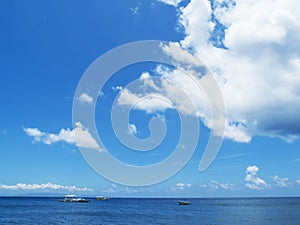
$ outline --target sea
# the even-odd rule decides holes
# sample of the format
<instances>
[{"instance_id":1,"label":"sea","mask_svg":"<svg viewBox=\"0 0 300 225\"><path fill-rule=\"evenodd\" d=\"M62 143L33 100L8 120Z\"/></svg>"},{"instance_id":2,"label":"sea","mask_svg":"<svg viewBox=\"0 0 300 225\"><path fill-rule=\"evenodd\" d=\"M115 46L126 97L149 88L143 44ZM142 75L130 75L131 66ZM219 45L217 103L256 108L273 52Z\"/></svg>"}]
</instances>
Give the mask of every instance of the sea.
<instances>
[{"instance_id":1,"label":"sea","mask_svg":"<svg viewBox=\"0 0 300 225\"><path fill-rule=\"evenodd\" d=\"M107 201L99 201L94 199L87 203L74 203L58 202L60 198L50 197L0 197L0 225L13 224L27 225L40 224L82 224L86 225L115 224L132 224L136 225L153 224L179 224L228 225L278 225L300 225L300 198L200 198L182 199L190 202L192 205L178 205L178 199L170 198L113 198Z\"/></svg>"}]
</instances>

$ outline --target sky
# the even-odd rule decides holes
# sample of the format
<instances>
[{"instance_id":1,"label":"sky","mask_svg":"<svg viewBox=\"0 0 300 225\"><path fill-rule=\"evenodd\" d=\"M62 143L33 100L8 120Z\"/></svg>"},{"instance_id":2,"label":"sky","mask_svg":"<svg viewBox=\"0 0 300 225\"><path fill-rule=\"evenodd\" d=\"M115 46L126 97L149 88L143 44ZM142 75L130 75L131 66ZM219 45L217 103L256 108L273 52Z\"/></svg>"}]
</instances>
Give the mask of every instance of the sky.
<instances>
[{"instance_id":1,"label":"sky","mask_svg":"<svg viewBox=\"0 0 300 225\"><path fill-rule=\"evenodd\" d=\"M47 2L14 0L0 2L0 47L1 73L0 92L1 113L0 124L0 195L56 195L73 194L89 196L102 195L117 197L234 197L274 196L300 196L300 122L299 118L300 104L300 17L296 10L300 7L299 1L261 0L210 0L172 0L52 1ZM222 145L216 158L206 170L199 172L199 162L203 155L213 127L211 112L203 94L178 68L155 62L136 63L123 68L111 76L95 98L89 91L81 92L77 89L81 79L89 67L98 57L123 44L144 40L161 40L168 44L166 49L176 59L176 50L180 49L201 60L215 78L221 92L226 113ZM147 166L162 161L171 154L177 145L184 150L185 146L178 145L181 129L180 118L190 117L199 121L199 135L192 157L179 172L160 183L138 187L118 183L108 179L97 173L81 153L82 148L93 149L101 157L104 147L115 158L130 165ZM120 109L131 109L125 134L144 139L150 136L149 123L152 117L163 121L167 129L165 139L155 148L148 152L137 152L122 144L115 132L111 119L113 103ZM72 121L73 102L88 108L95 105L95 124L102 143L93 135L92 129L81 121ZM200 81L206 77L199 72L189 68L194 79ZM136 92L130 89L130 84L134 80L144 88ZM123 178L139 179L124 171L117 171ZM113 166L106 165L105 170L114 171ZM195 135L192 129L185 133L190 136ZM195 109L191 110L188 101L193 103ZM156 97L151 96L156 91ZM126 121L119 117L119 121Z\"/></svg>"}]
</instances>

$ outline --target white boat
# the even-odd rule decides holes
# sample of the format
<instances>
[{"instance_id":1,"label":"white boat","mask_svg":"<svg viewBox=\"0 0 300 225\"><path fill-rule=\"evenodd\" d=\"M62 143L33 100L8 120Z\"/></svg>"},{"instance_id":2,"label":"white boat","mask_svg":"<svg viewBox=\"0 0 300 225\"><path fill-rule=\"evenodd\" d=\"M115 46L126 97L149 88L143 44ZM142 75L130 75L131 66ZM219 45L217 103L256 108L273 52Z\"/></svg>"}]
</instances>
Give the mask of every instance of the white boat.
<instances>
[{"instance_id":1,"label":"white boat","mask_svg":"<svg viewBox=\"0 0 300 225\"><path fill-rule=\"evenodd\" d=\"M190 205L191 203L187 201L183 201L179 200L178 203L180 205Z\"/></svg>"},{"instance_id":2,"label":"white boat","mask_svg":"<svg viewBox=\"0 0 300 225\"><path fill-rule=\"evenodd\" d=\"M103 200L101 201L109 200L109 198L104 196L96 196L96 200Z\"/></svg>"},{"instance_id":3,"label":"white boat","mask_svg":"<svg viewBox=\"0 0 300 225\"><path fill-rule=\"evenodd\" d=\"M66 195L65 194L64 199L58 201L63 202L87 202L92 201L87 199L81 198L76 197L76 195L75 195Z\"/></svg>"}]
</instances>

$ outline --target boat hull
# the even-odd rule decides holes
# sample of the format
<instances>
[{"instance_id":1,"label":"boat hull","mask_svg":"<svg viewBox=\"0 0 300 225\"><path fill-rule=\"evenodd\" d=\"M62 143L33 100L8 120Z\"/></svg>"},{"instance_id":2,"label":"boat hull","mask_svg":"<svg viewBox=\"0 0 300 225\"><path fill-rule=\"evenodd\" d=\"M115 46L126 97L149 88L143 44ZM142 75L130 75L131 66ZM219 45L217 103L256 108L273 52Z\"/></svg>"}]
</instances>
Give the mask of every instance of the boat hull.
<instances>
[{"instance_id":1,"label":"boat hull","mask_svg":"<svg viewBox=\"0 0 300 225\"><path fill-rule=\"evenodd\" d=\"M190 205L191 203L187 201L178 201L178 204L181 205Z\"/></svg>"}]
</instances>

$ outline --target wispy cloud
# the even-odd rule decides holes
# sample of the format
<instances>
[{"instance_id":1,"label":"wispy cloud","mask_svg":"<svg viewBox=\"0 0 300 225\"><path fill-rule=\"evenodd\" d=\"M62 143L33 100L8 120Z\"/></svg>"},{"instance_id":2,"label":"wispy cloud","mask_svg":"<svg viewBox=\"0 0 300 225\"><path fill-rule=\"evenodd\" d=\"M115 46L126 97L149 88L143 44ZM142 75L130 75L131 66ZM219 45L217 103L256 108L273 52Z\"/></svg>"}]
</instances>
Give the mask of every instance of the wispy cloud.
<instances>
[{"instance_id":1,"label":"wispy cloud","mask_svg":"<svg viewBox=\"0 0 300 225\"><path fill-rule=\"evenodd\" d=\"M15 185L10 185L0 184L0 189L9 190L25 190L23 191L30 190L61 190L73 192L76 191L85 191L92 192L93 190L93 189L85 187L81 188L76 186L66 186L58 184L53 184L49 182L49 183L38 184L34 184L18 183Z\"/></svg>"},{"instance_id":2,"label":"wispy cloud","mask_svg":"<svg viewBox=\"0 0 300 225\"><path fill-rule=\"evenodd\" d=\"M229 183L223 183L215 180L211 180L210 183L202 185L201 187L204 188L206 188L214 190L222 189L229 190L236 190L238 189L238 185L237 184Z\"/></svg>"},{"instance_id":3,"label":"wispy cloud","mask_svg":"<svg viewBox=\"0 0 300 225\"><path fill-rule=\"evenodd\" d=\"M138 14L139 12L139 6L135 6L137 7L132 7L130 8L131 12L135 13L133 14Z\"/></svg>"},{"instance_id":4,"label":"wispy cloud","mask_svg":"<svg viewBox=\"0 0 300 225\"><path fill-rule=\"evenodd\" d=\"M253 155L253 153L239 153L241 154L236 154L224 156L218 156L218 159L227 159L236 158L248 156Z\"/></svg>"},{"instance_id":5,"label":"wispy cloud","mask_svg":"<svg viewBox=\"0 0 300 225\"><path fill-rule=\"evenodd\" d=\"M184 183L180 182L176 184L171 188L172 193L173 192L183 191L191 188L193 186L189 183Z\"/></svg>"},{"instance_id":6,"label":"wispy cloud","mask_svg":"<svg viewBox=\"0 0 300 225\"><path fill-rule=\"evenodd\" d=\"M248 166L246 170L246 174L245 181L249 182L245 184L245 186L251 189L261 190L269 187L269 184L268 184L262 179L257 176L259 169L258 167L254 165L255 166Z\"/></svg>"},{"instance_id":7,"label":"wispy cloud","mask_svg":"<svg viewBox=\"0 0 300 225\"><path fill-rule=\"evenodd\" d=\"M292 185L289 181L289 179L287 178L282 178L276 175L275 176L271 176L271 177L274 182L276 186L281 187L288 187Z\"/></svg>"},{"instance_id":8,"label":"wispy cloud","mask_svg":"<svg viewBox=\"0 0 300 225\"><path fill-rule=\"evenodd\" d=\"M139 15L142 7L142 3L144 2L140 1L142 2L139 2L131 7L129 8L132 13L137 15L138 13Z\"/></svg>"},{"instance_id":9,"label":"wispy cloud","mask_svg":"<svg viewBox=\"0 0 300 225\"><path fill-rule=\"evenodd\" d=\"M54 143L60 142L64 142L70 144L74 144L78 146L79 147L95 149L100 151L104 151L103 150L89 132L81 123L77 122L75 127L73 130L69 129L61 129L59 133L58 134L52 133L43 132L41 131L37 128L23 128L26 134L32 137L33 137L35 142L39 142L50 145Z\"/></svg>"},{"instance_id":10,"label":"wispy cloud","mask_svg":"<svg viewBox=\"0 0 300 225\"><path fill-rule=\"evenodd\" d=\"M125 185L121 185L111 184L111 187L107 188L103 190L102 191L102 192L110 194L127 194L144 193L152 193L154 192L152 188L148 187L130 187Z\"/></svg>"}]
</instances>

